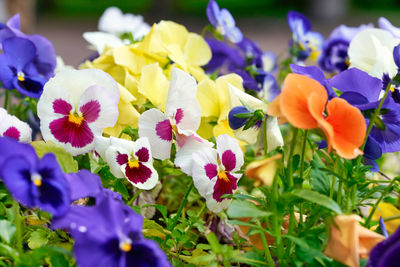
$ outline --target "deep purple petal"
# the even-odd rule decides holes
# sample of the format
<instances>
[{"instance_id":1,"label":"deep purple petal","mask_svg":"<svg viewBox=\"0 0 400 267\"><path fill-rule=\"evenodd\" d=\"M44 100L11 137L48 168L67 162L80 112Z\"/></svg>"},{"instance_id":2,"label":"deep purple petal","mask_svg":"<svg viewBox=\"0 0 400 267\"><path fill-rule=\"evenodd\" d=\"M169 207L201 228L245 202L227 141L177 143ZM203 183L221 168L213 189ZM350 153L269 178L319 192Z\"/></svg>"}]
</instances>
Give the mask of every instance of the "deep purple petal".
<instances>
[{"instance_id":1,"label":"deep purple petal","mask_svg":"<svg viewBox=\"0 0 400 267\"><path fill-rule=\"evenodd\" d=\"M369 136L365 145L364 151L364 155L363 156L372 160L376 160L380 158L382 155L382 150L379 144L370 136Z\"/></svg>"},{"instance_id":2,"label":"deep purple petal","mask_svg":"<svg viewBox=\"0 0 400 267\"><path fill-rule=\"evenodd\" d=\"M210 163L209 163L204 166L204 169L207 176L210 180L217 176L217 165Z\"/></svg>"},{"instance_id":3,"label":"deep purple petal","mask_svg":"<svg viewBox=\"0 0 400 267\"><path fill-rule=\"evenodd\" d=\"M157 123L156 128L156 134L163 140L168 141L172 141L172 129L170 121L167 119L163 121Z\"/></svg>"},{"instance_id":4,"label":"deep purple petal","mask_svg":"<svg viewBox=\"0 0 400 267\"><path fill-rule=\"evenodd\" d=\"M125 254L125 260L124 264L119 266L132 266L145 267L149 266L160 267L168 267L172 265L168 261L168 259L165 254L160 248L156 242L152 240L148 240L143 238L139 241L133 243L132 249L130 253Z\"/></svg>"},{"instance_id":5,"label":"deep purple petal","mask_svg":"<svg viewBox=\"0 0 400 267\"><path fill-rule=\"evenodd\" d=\"M240 128L246 124L248 120L248 118L239 118L235 116L238 114L249 113L249 111L243 106L239 106L235 107L231 110L230 111L228 115L230 129L236 130Z\"/></svg>"},{"instance_id":6,"label":"deep purple petal","mask_svg":"<svg viewBox=\"0 0 400 267\"><path fill-rule=\"evenodd\" d=\"M396 46L393 51L393 55L395 63L399 69L400 67L400 44Z\"/></svg>"},{"instance_id":7,"label":"deep purple petal","mask_svg":"<svg viewBox=\"0 0 400 267\"><path fill-rule=\"evenodd\" d=\"M127 163L125 170L125 175L127 176L128 180L135 184L142 183L144 183L151 177L152 173L151 169L141 163L139 163L139 167L135 167L131 168Z\"/></svg>"},{"instance_id":8,"label":"deep purple petal","mask_svg":"<svg viewBox=\"0 0 400 267\"><path fill-rule=\"evenodd\" d=\"M66 101L60 98L55 100L54 100L52 104L53 108L53 111L58 114L65 115L69 115L72 109L72 105Z\"/></svg>"},{"instance_id":9,"label":"deep purple petal","mask_svg":"<svg viewBox=\"0 0 400 267\"><path fill-rule=\"evenodd\" d=\"M369 267L393 267L398 266L400 259L400 228L398 228L395 233L390 236L389 238L378 244L374 247L370 253L369 261L367 265Z\"/></svg>"},{"instance_id":10,"label":"deep purple petal","mask_svg":"<svg viewBox=\"0 0 400 267\"><path fill-rule=\"evenodd\" d=\"M89 197L94 197L102 191L103 189L99 176L94 174L87 170L83 169L76 173L65 174L65 177L69 184L71 191L71 201L75 201L82 198Z\"/></svg>"},{"instance_id":11,"label":"deep purple petal","mask_svg":"<svg viewBox=\"0 0 400 267\"><path fill-rule=\"evenodd\" d=\"M51 78L54 74L54 71L56 67L56 53L54 47L50 41L44 37L40 35L32 35L27 37L34 43L37 50L37 54L34 62L40 74L44 76L47 79Z\"/></svg>"},{"instance_id":12,"label":"deep purple petal","mask_svg":"<svg viewBox=\"0 0 400 267\"><path fill-rule=\"evenodd\" d=\"M311 24L307 17L295 11L289 11L287 14L287 21L290 28L292 32L295 36L301 36L310 31L311 29Z\"/></svg>"},{"instance_id":13,"label":"deep purple petal","mask_svg":"<svg viewBox=\"0 0 400 267\"><path fill-rule=\"evenodd\" d=\"M9 65L6 57L4 54L0 54L0 79L2 86L3 87L9 89L14 89L13 82L14 76L15 76Z\"/></svg>"},{"instance_id":14,"label":"deep purple petal","mask_svg":"<svg viewBox=\"0 0 400 267\"><path fill-rule=\"evenodd\" d=\"M128 163L129 157L127 154L118 154L116 160L119 165L122 165Z\"/></svg>"},{"instance_id":15,"label":"deep purple petal","mask_svg":"<svg viewBox=\"0 0 400 267\"><path fill-rule=\"evenodd\" d=\"M226 171L228 171L228 172L232 170L236 167L236 157L234 153L230 150L227 150L223 152L221 159Z\"/></svg>"},{"instance_id":16,"label":"deep purple petal","mask_svg":"<svg viewBox=\"0 0 400 267\"><path fill-rule=\"evenodd\" d=\"M23 155L26 160L28 160L30 165L34 166L37 164L38 158L35 151L31 145L26 144L17 142L15 139L7 137L0 137L0 168L4 161L9 157L17 155Z\"/></svg>"},{"instance_id":17,"label":"deep purple petal","mask_svg":"<svg viewBox=\"0 0 400 267\"><path fill-rule=\"evenodd\" d=\"M34 44L29 40L17 37L13 37L3 40L2 45L7 61L11 66L15 67L17 72L22 71L28 63L32 62L36 54L36 49Z\"/></svg>"},{"instance_id":18,"label":"deep purple petal","mask_svg":"<svg viewBox=\"0 0 400 267\"><path fill-rule=\"evenodd\" d=\"M2 135L5 136L16 139L18 142L20 137L20 132L16 127L12 126L13 127L9 127L6 131L4 131Z\"/></svg>"},{"instance_id":19,"label":"deep purple petal","mask_svg":"<svg viewBox=\"0 0 400 267\"><path fill-rule=\"evenodd\" d=\"M214 187L213 197L217 202L221 202L223 199L220 197L226 194L232 194L233 192L237 187L237 178L228 173L226 173L228 180L222 179L223 178L218 178Z\"/></svg>"},{"instance_id":20,"label":"deep purple petal","mask_svg":"<svg viewBox=\"0 0 400 267\"><path fill-rule=\"evenodd\" d=\"M376 101L379 99L379 96L382 89L382 84L381 80L371 76L367 74L367 73L356 68L351 68L340 73L332 78L328 81L331 86L343 92L356 92L366 97L369 102Z\"/></svg>"},{"instance_id":21,"label":"deep purple petal","mask_svg":"<svg viewBox=\"0 0 400 267\"><path fill-rule=\"evenodd\" d=\"M39 76L34 77L30 76L26 76L25 80L23 81L19 81L16 76L15 78L14 76L13 83L14 87L22 94L33 98L40 98L41 95L43 91L43 87L46 82L47 81L43 78Z\"/></svg>"},{"instance_id":22,"label":"deep purple petal","mask_svg":"<svg viewBox=\"0 0 400 267\"><path fill-rule=\"evenodd\" d=\"M220 11L219 8L218 4L214 1L216 0L210 0L207 6L206 11L207 17L209 21L214 28L217 27L217 16L218 16Z\"/></svg>"},{"instance_id":23,"label":"deep purple petal","mask_svg":"<svg viewBox=\"0 0 400 267\"><path fill-rule=\"evenodd\" d=\"M184 112L182 108L179 108L176 110L175 119L176 124L179 124L183 118L184 116Z\"/></svg>"}]
</instances>

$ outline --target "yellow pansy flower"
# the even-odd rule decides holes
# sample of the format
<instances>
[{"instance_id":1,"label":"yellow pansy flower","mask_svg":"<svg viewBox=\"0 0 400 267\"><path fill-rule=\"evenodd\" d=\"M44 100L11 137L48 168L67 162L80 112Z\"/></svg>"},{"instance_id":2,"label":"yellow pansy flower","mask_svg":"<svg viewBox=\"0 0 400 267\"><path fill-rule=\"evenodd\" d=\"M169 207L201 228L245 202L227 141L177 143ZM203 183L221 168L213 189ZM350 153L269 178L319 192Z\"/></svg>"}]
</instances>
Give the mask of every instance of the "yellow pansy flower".
<instances>
[{"instance_id":1,"label":"yellow pansy flower","mask_svg":"<svg viewBox=\"0 0 400 267\"><path fill-rule=\"evenodd\" d=\"M372 217L372 220L378 221L381 216L384 220L393 216L400 216L400 210L396 208L397 207L392 204L388 203L379 203ZM388 232L392 233L396 231L396 230L400 225L400 218L396 219L385 221L385 225Z\"/></svg>"}]
</instances>

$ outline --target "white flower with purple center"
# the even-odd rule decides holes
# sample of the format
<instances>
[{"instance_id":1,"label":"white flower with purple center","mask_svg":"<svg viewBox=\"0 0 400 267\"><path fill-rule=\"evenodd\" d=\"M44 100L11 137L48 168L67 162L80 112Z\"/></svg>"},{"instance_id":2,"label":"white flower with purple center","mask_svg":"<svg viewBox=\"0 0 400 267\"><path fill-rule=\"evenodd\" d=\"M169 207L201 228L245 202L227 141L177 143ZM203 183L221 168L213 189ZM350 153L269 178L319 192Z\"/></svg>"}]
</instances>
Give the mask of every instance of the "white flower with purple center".
<instances>
[{"instance_id":1,"label":"white flower with purple center","mask_svg":"<svg viewBox=\"0 0 400 267\"><path fill-rule=\"evenodd\" d=\"M242 151L237 140L227 135L220 135L217 139L217 149L206 149L193 153L193 167L192 174L195 186L201 195L205 198L208 209L216 213L228 207L231 200L227 198L220 198L226 194L233 194L237 187L237 183L243 174L237 173L240 169L244 162Z\"/></svg>"},{"instance_id":2,"label":"white flower with purple center","mask_svg":"<svg viewBox=\"0 0 400 267\"><path fill-rule=\"evenodd\" d=\"M0 136L5 136L13 138L20 142L25 143L30 143L32 140L32 130L27 123L21 121L16 117L9 114L8 114L6 110L2 108L0 108L0 122L1 120L0 129Z\"/></svg>"},{"instance_id":3,"label":"white flower with purple center","mask_svg":"<svg viewBox=\"0 0 400 267\"><path fill-rule=\"evenodd\" d=\"M100 137L96 137L95 144L96 142L96 150L103 159L107 162L110 167L110 170L113 175L118 178L124 178L124 177L136 187L145 190L149 190L155 187L158 181L158 173L154 168L149 141L145 136L135 141L131 141L123 139L111 137L110 138Z\"/></svg>"},{"instance_id":4,"label":"white flower with purple center","mask_svg":"<svg viewBox=\"0 0 400 267\"><path fill-rule=\"evenodd\" d=\"M195 134L200 124L201 108L196 98L197 87L196 80L189 74L175 67L172 72L171 81L166 106L165 114L159 110L154 108L144 112L139 119L139 136L148 138L151 146L154 158L162 160L170 158L171 146L173 142L173 135L179 148L183 147L186 142L192 137L201 143L206 142Z\"/></svg>"},{"instance_id":5,"label":"white flower with purple center","mask_svg":"<svg viewBox=\"0 0 400 267\"><path fill-rule=\"evenodd\" d=\"M37 105L38 111L38 116L41 122L41 130L44 140L49 140L64 147L69 152L73 155L83 154L88 152L94 148L94 140L96 136L101 136L103 129L107 127L112 127L116 122L118 118L118 111L119 91L117 83L106 73L100 70L94 69L88 69L84 70L65 70L61 71L44 86L43 93Z\"/></svg>"}]
</instances>

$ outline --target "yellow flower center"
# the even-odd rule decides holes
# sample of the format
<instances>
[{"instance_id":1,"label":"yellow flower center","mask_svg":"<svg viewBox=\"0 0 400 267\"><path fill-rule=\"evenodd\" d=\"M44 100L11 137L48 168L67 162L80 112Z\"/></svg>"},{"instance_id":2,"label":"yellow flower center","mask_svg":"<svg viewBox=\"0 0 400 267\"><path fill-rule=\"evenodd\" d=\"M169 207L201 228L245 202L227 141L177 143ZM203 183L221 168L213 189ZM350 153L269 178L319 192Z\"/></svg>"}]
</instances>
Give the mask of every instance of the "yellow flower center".
<instances>
[{"instance_id":1,"label":"yellow flower center","mask_svg":"<svg viewBox=\"0 0 400 267\"><path fill-rule=\"evenodd\" d=\"M129 242L123 241L125 242L121 242L120 245L120 249L125 252L129 252L132 248L131 244Z\"/></svg>"},{"instance_id":2,"label":"yellow flower center","mask_svg":"<svg viewBox=\"0 0 400 267\"><path fill-rule=\"evenodd\" d=\"M129 167L132 168L138 168L139 166L139 160L129 160L128 163Z\"/></svg>"},{"instance_id":3,"label":"yellow flower center","mask_svg":"<svg viewBox=\"0 0 400 267\"><path fill-rule=\"evenodd\" d=\"M31 177L31 179L34 185L38 187L40 187L42 184L42 178L40 174L33 174Z\"/></svg>"},{"instance_id":4,"label":"yellow flower center","mask_svg":"<svg viewBox=\"0 0 400 267\"><path fill-rule=\"evenodd\" d=\"M390 91L393 92L395 91L395 88L392 84L390 87Z\"/></svg>"},{"instance_id":5,"label":"yellow flower center","mask_svg":"<svg viewBox=\"0 0 400 267\"><path fill-rule=\"evenodd\" d=\"M17 77L18 75L18 81L22 81L21 82L25 81L25 74L22 72L18 72Z\"/></svg>"},{"instance_id":6,"label":"yellow flower center","mask_svg":"<svg viewBox=\"0 0 400 267\"><path fill-rule=\"evenodd\" d=\"M225 171L219 171L217 175L219 179L223 179L225 182L229 182L229 177L228 179L227 172Z\"/></svg>"},{"instance_id":7,"label":"yellow flower center","mask_svg":"<svg viewBox=\"0 0 400 267\"><path fill-rule=\"evenodd\" d=\"M75 113L68 115L68 119L70 123L71 122L78 125L81 125L84 119L84 117L80 115L76 114L78 113Z\"/></svg>"}]
</instances>

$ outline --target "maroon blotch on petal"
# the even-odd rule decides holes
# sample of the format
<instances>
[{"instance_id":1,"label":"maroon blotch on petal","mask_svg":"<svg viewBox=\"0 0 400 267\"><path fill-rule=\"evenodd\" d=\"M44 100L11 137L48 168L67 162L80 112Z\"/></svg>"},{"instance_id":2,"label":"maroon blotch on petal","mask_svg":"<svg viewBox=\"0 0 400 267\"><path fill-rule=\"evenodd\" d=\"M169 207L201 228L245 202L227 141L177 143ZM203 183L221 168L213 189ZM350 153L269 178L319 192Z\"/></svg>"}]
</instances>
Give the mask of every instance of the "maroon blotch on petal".
<instances>
[{"instance_id":1,"label":"maroon blotch on petal","mask_svg":"<svg viewBox=\"0 0 400 267\"><path fill-rule=\"evenodd\" d=\"M184 113L183 109L179 108L178 108L175 115L175 120L176 124L179 124L183 118L184 117Z\"/></svg>"},{"instance_id":2,"label":"maroon blotch on petal","mask_svg":"<svg viewBox=\"0 0 400 267\"><path fill-rule=\"evenodd\" d=\"M16 139L18 142L20 137L20 132L16 127L12 126L13 127L9 127L3 134L3 136L6 136Z\"/></svg>"},{"instance_id":3,"label":"maroon blotch on petal","mask_svg":"<svg viewBox=\"0 0 400 267\"><path fill-rule=\"evenodd\" d=\"M87 145L93 142L94 138L93 134L85 120L79 125L68 120L68 116L65 117L58 119L52 121L49 126L50 130L52 134L59 142L64 143L70 143L72 147L79 148L85 147Z\"/></svg>"},{"instance_id":4,"label":"maroon blotch on petal","mask_svg":"<svg viewBox=\"0 0 400 267\"><path fill-rule=\"evenodd\" d=\"M130 168L129 165L126 165L125 172L125 174L130 181L135 184L140 183L144 183L151 177L152 173L151 169L141 163L139 163L139 167L135 168Z\"/></svg>"},{"instance_id":5,"label":"maroon blotch on petal","mask_svg":"<svg viewBox=\"0 0 400 267\"><path fill-rule=\"evenodd\" d=\"M120 165L126 164L128 162L129 158L127 154L118 154L116 158L117 163Z\"/></svg>"},{"instance_id":6,"label":"maroon blotch on petal","mask_svg":"<svg viewBox=\"0 0 400 267\"><path fill-rule=\"evenodd\" d=\"M91 100L80 107L80 111L81 111L86 122L91 123L95 121L96 121L99 116L101 109L100 103L96 100Z\"/></svg>"},{"instance_id":7,"label":"maroon blotch on petal","mask_svg":"<svg viewBox=\"0 0 400 267\"><path fill-rule=\"evenodd\" d=\"M223 199L219 198L222 196L226 194L233 194L233 191L237 189L237 178L228 173L226 173L227 176L229 181L227 181L223 179L217 179L216 183L214 187L213 198L218 202L222 202Z\"/></svg>"},{"instance_id":8,"label":"maroon blotch on petal","mask_svg":"<svg viewBox=\"0 0 400 267\"><path fill-rule=\"evenodd\" d=\"M163 140L168 141L172 141L172 128L169 120L168 119L157 123L156 126L156 134Z\"/></svg>"},{"instance_id":9,"label":"maroon blotch on petal","mask_svg":"<svg viewBox=\"0 0 400 267\"><path fill-rule=\"evenodd\" d=\"M227 150L223 152L222 157L222 163L225 167L226 172L227 171L230 171L236 167L236 157L234 153L230 150Z\"/></svg>"},{"instance_id":10,"label":"maroon blotch on petal","mask_svg":"<svg viewBox=\"0 0 400 267\"><path fill-rule=\"evenodd\" d=\"M145 147L143 147L139 149L135 154L138 158L139 161L142 162L148 162L149 160L149 150Z\"/></svg>"},{"instance_id":11,"label":"maroon blotch on petal","mask_svg":"<svg viewBox=\"0 0 400 267\"><path fill-rule=\"evenodd\" d=\"M204 166L204 167L207 177L211 180L213 178L217 176L217 165L210 163L209 163Z\"/></svg>"},{"instance_id":12,"label":"maroon blotch on petal","mask_svg":"<svg viewBox=\"0 0 400 267\"><path fill-rule=\"evenodd\" d=\"M54 112L60 114L65 115L69 115L72 109L72 105L70 104L66 101L62 99L55 99L57 100L53 101L53 108Z\"/></svg>"}]
</instances>

